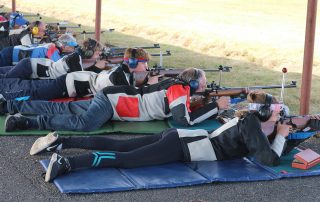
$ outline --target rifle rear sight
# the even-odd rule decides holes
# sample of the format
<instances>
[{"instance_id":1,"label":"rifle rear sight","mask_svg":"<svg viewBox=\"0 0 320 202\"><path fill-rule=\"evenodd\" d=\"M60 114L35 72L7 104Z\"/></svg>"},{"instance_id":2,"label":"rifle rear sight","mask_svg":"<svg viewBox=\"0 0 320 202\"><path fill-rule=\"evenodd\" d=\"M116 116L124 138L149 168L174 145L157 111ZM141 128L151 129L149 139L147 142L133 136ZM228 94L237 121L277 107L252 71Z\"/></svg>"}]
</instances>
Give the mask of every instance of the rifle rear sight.
<instances>
[{"instance_id":1,"label":"rifle rear sight","mask_svg":"<svg viewBox=\"0 0 320 202\"><path fill-rule=\"evenodd\" d=\"M224 72L230 72L230 68L231 69L233 68L230 66L225 66L219 65L219 68L218 69Z\"/></svg>"}]
</instances>

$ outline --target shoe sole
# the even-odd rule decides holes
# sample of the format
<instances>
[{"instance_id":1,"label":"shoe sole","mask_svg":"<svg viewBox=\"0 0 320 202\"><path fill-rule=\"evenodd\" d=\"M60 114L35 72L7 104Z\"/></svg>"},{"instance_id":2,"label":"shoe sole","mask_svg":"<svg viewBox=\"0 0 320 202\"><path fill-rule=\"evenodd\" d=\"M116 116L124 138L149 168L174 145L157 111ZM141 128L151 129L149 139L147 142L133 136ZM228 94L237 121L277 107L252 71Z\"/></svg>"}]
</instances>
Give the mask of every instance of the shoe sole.
<instances>
[{"instance_id":1,"label":"shoe sole","mask_svg":"<svg viewBox=\"0 0 320 202\"><path fill-rule=\"evenodd\" d=\"M38 138L34 143L31 148L30 151L30 155L36 155L36 154L40 153L48 147L58 139L58 134L55 132L50 132L47 136Z\"/></svg>"},{"instance_id":2,"label":"shoe sole","mask_svg":"<svg viewBox=\"0 0 320 202\"><path fill-rule=\"evenodd\" d=\"M45 179L46 182L50 182L52 180L51 177L52 175L51 174L53 166L53 165L57 160L57 156L59 156L55 153L54 153L51 158L50 162L48 166L48 168L46 172Z\"/></svg>"},{"instance_id":3,"label":"shoe sole","mask_svg":"<svg viewBox=\"0 0 320 202\"><path fill-rule=\"evenodd\" d=\"M10 121L10 119L15 118L13 116L15 115L10 115L6 117L5 122L5 132L10 132L14 131L14 127L12 128L8 128L7 125L8 121Z\"/></svg>"}]
</instances>

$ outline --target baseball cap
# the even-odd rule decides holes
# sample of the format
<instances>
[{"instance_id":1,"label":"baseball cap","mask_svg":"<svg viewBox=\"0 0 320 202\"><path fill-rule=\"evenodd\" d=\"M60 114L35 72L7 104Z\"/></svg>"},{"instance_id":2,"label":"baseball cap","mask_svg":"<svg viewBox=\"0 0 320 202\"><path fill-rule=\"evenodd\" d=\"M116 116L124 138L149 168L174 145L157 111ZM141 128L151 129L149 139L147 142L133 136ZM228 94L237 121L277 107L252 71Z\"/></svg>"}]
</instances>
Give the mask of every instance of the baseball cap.
<instances>
[{"instance_id":1,"label":"baseball cap","mask_svg":"<svg viewBox=\"0 0 320 202\"><path fill-rule=\"evenodd\" d=\"M66 46L69 46L74 47L78 46L78 43L77 43L75 38L69 34L65 34L61 35L58 39L59 42Z\"/></svg>"},{"instance_id":2,"label":"baseball cap","mask_svg":"<svg viewBox=\"0 0 320 202\"><path fill-rule=\"evenodd\" d=\"M28 23L30 22L26 20L21 13L16 12L12 12L14 13L11 13L10 18L10 26L13 27L15 25L21 26L26 25L30 24Z\"/></svg>"}]
</instances>

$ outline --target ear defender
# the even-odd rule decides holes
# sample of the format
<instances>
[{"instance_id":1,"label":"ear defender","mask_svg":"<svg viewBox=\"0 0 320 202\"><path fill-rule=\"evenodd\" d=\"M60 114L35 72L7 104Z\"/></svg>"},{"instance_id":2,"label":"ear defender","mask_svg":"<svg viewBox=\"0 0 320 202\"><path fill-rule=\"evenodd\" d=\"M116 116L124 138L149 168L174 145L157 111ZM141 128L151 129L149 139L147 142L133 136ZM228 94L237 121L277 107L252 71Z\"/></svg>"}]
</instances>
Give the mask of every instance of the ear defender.
<instances>
[{"instance_id":1,"label":"ear defender","mask_svg":"<svg viewBox=\"0 0 320 202\"><path fill-rule=\"evenodd\" d=\"M190 89L197 90L199 87L199 81L200 73L198 69L195 69L195 71L194 78L196 78L189 81L189 86L192 88Z\"/></svg>"},{"instance_id":2,"label":"ear defender","mask_svg":"<svg viewBox=\"0 0 320 202\"><path fill-rule=\"evenodd\" d=\"M270 107L272 102L272 95L268 94L266 94L265 103L264 105L259 108L258 113L258 118L263 122L267 121L271 116L272 115L272 111Z\"/></svg>"},{"instance_id":3,"label":"ear defender","mask_svg":"<svg viewBox=\"0 0 320 202\"><path fill-rule=\"evenodd\" d=\"M84 52L84 58L91 58L93 56L95 49L97 45L97 42L94 40L89 38L88 42L88 46L87 46L85 51Z\"/></svg>"},{"instance_id":4,"label":"ear defender","mask_svg":"<svg viewBox=\"0 0 320 202\"><path fill-rule=\"evenodd\" d=\"M136 48L133 48L131 54L131 58L128 59L128 66L133 69L137 67L138 63L138 59L136 58L137 50Z\"/></svg>"},{"instance_id":5,"label":"ear defender","mask_svg":"<svg viewBox=\"0 0 320 202\"><path fill-rule=\"evenodd\" d=\"M131 51L131 57L129 58L124 58L124 62L130 67L128 68L135 69L137 67L139 62L148 62L148 60L142 57L137 57L137 50L138 52L137 48L132 48Z\"/></svg>"},{"instance_id":6,"label":"ear defender","mask_svg":"<svg viewBox=\"0 0 320 202\"><path fill-rule=\"evenodd\" d=\"M38 21L36 21L34 26L31 31L33 35L38 35L39 33L39 26L40 22Z\"/></svg>"},{"instance_id":7,"label":"ear defender","mask_svg":"<svg viewBox=\"0 0 320 202\"><path fill-rule=\"evenodd\" d=\"M91 58L93 56L94 52L95 51L90 50L86 50L84 53L84 57L87 58Z\"/></svg>"}]
</instances>

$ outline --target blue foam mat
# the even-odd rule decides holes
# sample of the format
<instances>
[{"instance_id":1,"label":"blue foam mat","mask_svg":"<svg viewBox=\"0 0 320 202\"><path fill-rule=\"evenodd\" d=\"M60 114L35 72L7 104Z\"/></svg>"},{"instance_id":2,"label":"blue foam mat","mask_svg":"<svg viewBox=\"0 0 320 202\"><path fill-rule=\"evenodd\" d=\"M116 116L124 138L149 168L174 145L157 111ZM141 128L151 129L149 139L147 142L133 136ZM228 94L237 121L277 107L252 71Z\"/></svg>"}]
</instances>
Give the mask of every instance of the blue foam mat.
<instances>
[{"instance_id":1,"label":"blue foam mat","mask_svg":"<svg viewBox=\"0 0 320 202\"><path fill-rule=\"evenodd\" d=\"M287 156L282 157L280 166L275 168L261 165L246 158L225 161L203 162L181 163L176 163L147 167L128 169L117 169L113 168L80 170L58 178L54 180L55 184L62 193L84 193L107 192L130 190L174 187L201 184L215 182L227 182L254 181L271 180L290 177L294 177L320 175L320 165L309 170L289 169L293 156L298 151L293 151ZM315 134L315 132L293 133L290 139L301 139L307 138ZM209 120L205 125L218 127L219 123L216 121ZM39 161L46 170L50 160L43 160ZM281 173L278 169L291 170L287 173Z\"/></svg>"},{"instance_id":2,"label":"blue foam mat","mask_svg":"<svg viewBox=\"0 0 320 202\"><path fill-rule=\"evenodd\" d=\"M67 175L61 176L54 180L55 184L62 193L85 193L108 192L131 190L143 189L166 188L201 184L215 182L231 182L254 181L273 180L282 178L320 175L320 165L310 170L298 170L285 174L276 171L271 167L261 165L246 158L224 161L204 162L182 163L174 163L156 166L136 168L132 169L116 169L112 168L98 169L89 169L72 172ZM39 162L46 170L50 160L43 160ZM292 156L282 158L283 163L292 161Z\"/></svg>"},{"instance_id":3,"label":"blue foam mat","mask_svg":"<svg viewBox=\"0 0 320 202\"><path fill-rule=\"evenodd\" d=\"M194 170L199 173L211 182L219 181L220 182L229 182L250 181L254 181L271 180L279 178L279 176L271 172L269 172L265 169L259 166L247 159L243 157L243 159L228 160L224 161L208 162L195 162L187 164Z\"/></svg>"},{"instance_id":4,"label":"blue foam mat","mask_svg":"<svg viewBox=\"0 0 320 202\"><path fill-rule=\"evenodd\" d=\"M145 189L158 188L173 187L190 185L197 184L208 183L210 181L202 176L198 173L193 171L190 167L183 163L173 163L171 164L161 165L157 166L136 168L132 169L120 169L122 173L132 181L137 189Z\"/></svg>"}]
</instances>

